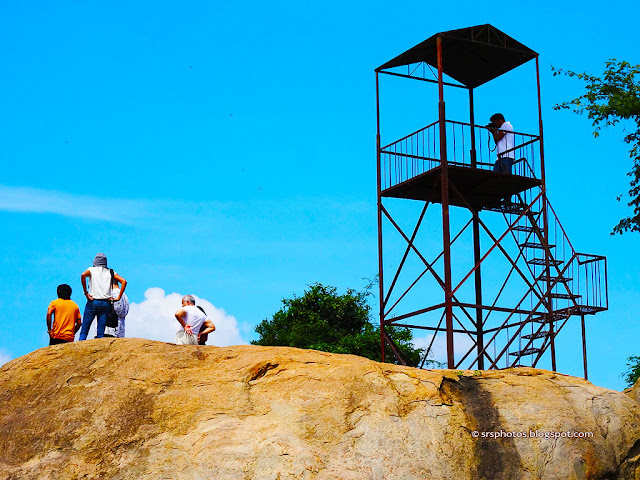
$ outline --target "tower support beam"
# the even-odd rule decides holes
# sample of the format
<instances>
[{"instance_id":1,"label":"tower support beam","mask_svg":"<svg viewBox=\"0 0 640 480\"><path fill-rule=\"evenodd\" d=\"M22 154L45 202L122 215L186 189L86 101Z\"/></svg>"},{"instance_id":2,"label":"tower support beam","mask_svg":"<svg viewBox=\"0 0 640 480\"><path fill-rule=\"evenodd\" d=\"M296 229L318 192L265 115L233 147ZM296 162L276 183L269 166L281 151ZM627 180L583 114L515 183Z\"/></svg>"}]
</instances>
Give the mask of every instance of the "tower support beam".
<instances>
[{"instance_id":1,"label":"tower support beam","mask_svg":"<svg viewBox=\"0 0 640 480\"><path fill-rule=\"evenodd\" d=\"M454 357L454 342L452 296L450 233L449 204L449 190L448 169L446 139L446 121L445 110L443 77L442 38L438 35L437 40L438 92L439 90L439 125L440 147L441 177L441 192L444 264L444 293L446 332L447 354L447 362L448 368L454 368L455 364Z\"/></svg>"}]
</instances>

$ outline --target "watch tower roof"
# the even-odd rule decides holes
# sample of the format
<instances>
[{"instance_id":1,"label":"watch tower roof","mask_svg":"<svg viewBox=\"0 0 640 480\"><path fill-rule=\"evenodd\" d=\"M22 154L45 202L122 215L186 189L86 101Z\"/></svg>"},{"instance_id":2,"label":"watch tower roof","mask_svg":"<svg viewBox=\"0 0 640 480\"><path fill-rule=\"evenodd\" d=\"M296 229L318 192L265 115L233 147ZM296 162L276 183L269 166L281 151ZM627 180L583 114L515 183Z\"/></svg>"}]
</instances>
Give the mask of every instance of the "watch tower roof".
<instances>
[{"instance_id":1,"label":"watch tower roof","mask_svg":"<svg viewBox=\"0 0 640 480\"><path fill-rule=\"evenodd\" d=\"M535 58L538 54L506 34L489 24L470 27L438 33L394 58L376 69L378 71L423 62L437 68L437 36L442 38L442 50L443 72L447 75L469 88L475 88Z\"/></svg>"}]
</instances>

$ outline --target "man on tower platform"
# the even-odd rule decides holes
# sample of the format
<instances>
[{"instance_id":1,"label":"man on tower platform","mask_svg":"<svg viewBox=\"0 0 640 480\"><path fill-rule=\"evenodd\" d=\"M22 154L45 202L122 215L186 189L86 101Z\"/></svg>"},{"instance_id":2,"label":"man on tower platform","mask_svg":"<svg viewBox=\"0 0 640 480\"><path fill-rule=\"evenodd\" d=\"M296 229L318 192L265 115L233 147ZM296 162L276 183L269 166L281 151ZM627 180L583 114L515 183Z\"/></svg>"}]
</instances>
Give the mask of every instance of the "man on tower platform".
<instances>
[{"instance_id":1,"label":"man on tower platform","mask_svg":"<svg viewBox=\"0 0 640 480\"><path fill-rule=\"evenodd\" d=\"M511 173L513 162L514 164L514 131L512 125L505 120L504 116L500 113L496 113L490 117L490 122L486 127L491 133L496 145L497 155L497 159L494 166L493 171L503 173Z\"/></svg>"}]
</instances>

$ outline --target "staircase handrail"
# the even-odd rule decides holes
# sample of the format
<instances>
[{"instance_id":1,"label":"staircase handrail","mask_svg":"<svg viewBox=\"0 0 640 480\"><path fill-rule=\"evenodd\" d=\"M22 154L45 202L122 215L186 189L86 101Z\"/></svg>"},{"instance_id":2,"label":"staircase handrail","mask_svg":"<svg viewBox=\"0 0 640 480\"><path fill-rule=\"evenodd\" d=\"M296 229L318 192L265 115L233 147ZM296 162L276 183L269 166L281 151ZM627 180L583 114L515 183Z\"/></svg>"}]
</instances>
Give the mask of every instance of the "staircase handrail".
<instances>
[{"instance_id":1,"label":"staircase handrail","mask_svg":"<svg viewBox=\"0 0 640 480\"><path fill-rule=\"evenodd\" d=\"M553 207L547 198L546 204L550 209L554 216L558 226L559 226L568 244L571 249L572 255L575 255L577 253L570 240L560 221L558 216Z\"/></svg>"}]
</instances>

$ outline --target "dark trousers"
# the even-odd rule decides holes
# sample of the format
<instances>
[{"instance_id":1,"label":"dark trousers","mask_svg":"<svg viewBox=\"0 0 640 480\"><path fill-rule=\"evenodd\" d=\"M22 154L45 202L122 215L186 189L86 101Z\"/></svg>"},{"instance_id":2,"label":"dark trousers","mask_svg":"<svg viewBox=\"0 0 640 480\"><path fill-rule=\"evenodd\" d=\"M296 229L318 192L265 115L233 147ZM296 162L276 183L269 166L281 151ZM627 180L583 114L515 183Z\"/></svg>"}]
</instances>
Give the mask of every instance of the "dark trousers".
<instances>
[{"instance_id":1,"label":"dark trousers","mask_svg":"<svg viewBox=\"0 0 640 480\"><path fill-rule=\"evenodd\" d=\"M103 338L107 319L107 316L111 309L111 305L109 300L104 300L91 300L87 301L82 320L81 332L79 339L84 340L86 339L91 325L95 317L97 317L97 338Z\"/></svg>"},{"instance_id":2,"label":"dark trousers","mask_svg":"<svg viewBox=\"0 0 640 480\"><path fill-rule=\"evenodd\" d=\"M506 173L511 174L512 172L512 166L514 162L514 158L505 157L501 157L495 162L494 166L493 171L502 173Z\"/></svg>"},{"instance_id":3,"label":"dark trousers","mask_svg":"<svg viewBox=\"0 0 640 480\"><path fill-rule=\"evenodd\" d=\"M60 344L71 343L71 341L69 341L52 337L50 335L50 341L49 345L55 345Z\"/></svg>"}]
</instances>

